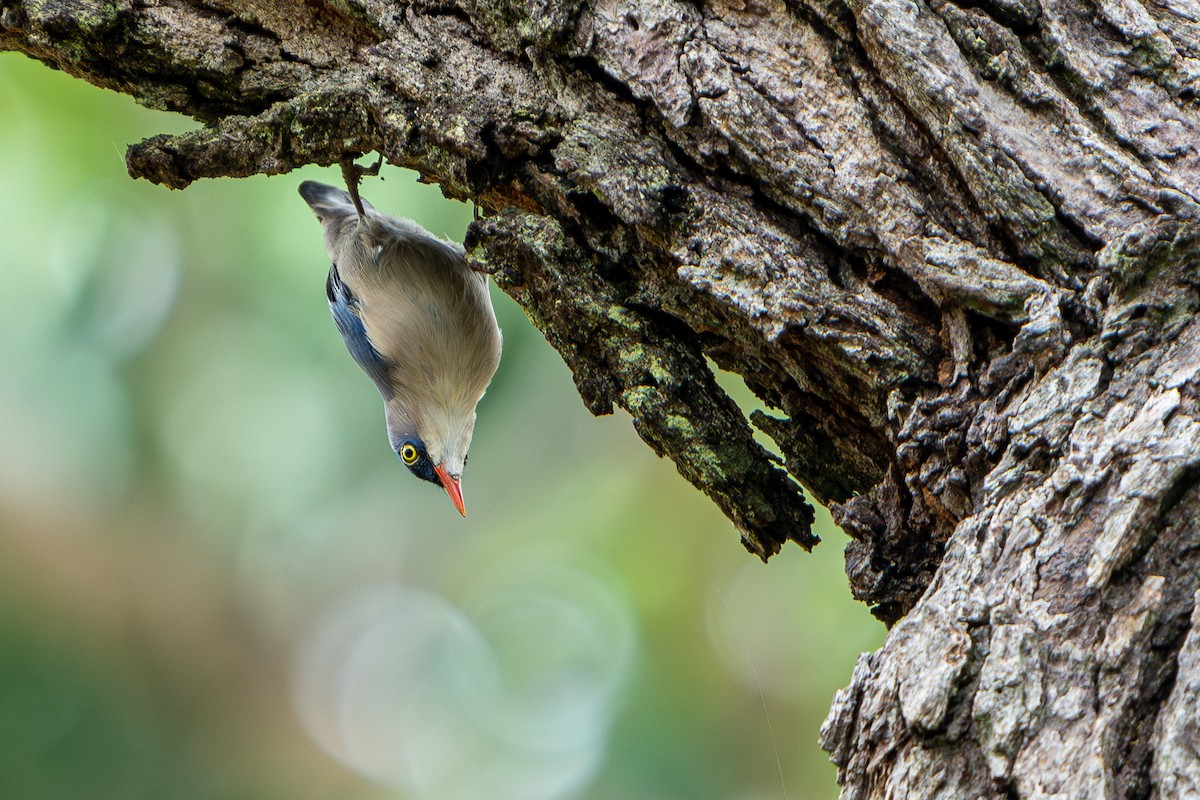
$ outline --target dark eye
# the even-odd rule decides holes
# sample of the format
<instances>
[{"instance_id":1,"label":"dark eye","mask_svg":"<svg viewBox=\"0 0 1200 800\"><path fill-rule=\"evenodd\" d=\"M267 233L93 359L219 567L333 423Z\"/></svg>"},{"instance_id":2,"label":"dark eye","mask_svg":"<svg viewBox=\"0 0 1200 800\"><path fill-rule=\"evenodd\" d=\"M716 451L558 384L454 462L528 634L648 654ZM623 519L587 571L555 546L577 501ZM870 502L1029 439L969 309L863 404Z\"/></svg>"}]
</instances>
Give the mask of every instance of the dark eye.
<instances>
[{"instance_id":1,"label":"dark eye","mask_svg":"<svg viewBox=\"0 0 1200 800\"><path fill-rule=\"evenodd\" d=\"M405 443L399 450L400 457L403 463L408 466L415 464L419 456L417 449L412 443Z\"/></svg>"}]
</instances>

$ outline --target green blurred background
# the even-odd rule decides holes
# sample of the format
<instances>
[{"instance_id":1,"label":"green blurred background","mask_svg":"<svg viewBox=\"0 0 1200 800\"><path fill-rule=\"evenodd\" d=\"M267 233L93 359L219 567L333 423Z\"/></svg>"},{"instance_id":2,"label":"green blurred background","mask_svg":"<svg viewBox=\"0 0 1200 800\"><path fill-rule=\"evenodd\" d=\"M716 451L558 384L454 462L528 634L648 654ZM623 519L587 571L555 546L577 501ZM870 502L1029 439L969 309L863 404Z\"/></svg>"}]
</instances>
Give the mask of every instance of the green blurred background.
<instances>
[{"instance_id":1,"label":"green blurred background","mask_svg":"<svg viewBox=\"0 0 1200 800\"><path fill-rule=\"evenodd\" d=\"M823 543L811 556L791 546L765 567L746 552L719 511L638 440L624 415L595 420L585 411L564 365L509 299L494 293L506 343L503 364L483 403L464 486L470 517L460 520L443 493L408 476L387 445L380 399L345 351L326 310L323 285L328 266L317 224L294 189L306 177L338 183L337 171L308 168L284 177L205 181L178 193L126 177L125 144L195 123L143 108L12 53L0 56L0 799L21 800L176 798L416 798L432 800L753 800L835 798L834 771L815 741L834 691L847 683L856 655L879 645L884 631L849 595L840 557L844 538L820 513ZM363 189L374 205L461 241L471 211L393 167ZM725 377L741 403L752 400L738 380Z\"/></svg>"}]
</instances>

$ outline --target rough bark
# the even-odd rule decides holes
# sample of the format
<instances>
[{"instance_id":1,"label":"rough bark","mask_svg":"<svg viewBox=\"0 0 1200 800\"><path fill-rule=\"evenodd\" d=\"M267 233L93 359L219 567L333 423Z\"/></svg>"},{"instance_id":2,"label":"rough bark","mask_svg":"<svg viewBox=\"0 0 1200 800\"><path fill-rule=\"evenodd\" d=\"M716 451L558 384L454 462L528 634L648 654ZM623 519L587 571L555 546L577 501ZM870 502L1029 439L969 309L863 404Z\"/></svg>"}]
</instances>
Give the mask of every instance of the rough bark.
<instances>
[{"instance_id":1,"label":"rough bark","mask_svg":"<svg viewBox=\"0 0 1200 800\"><path fill-rule=\"evenodd\" d=\"M203 130L131 146L129 172L178 189L201 177L277 173L375 150L485 210L468 235L471 257L523 305L572 368L583 399L596 414L624 406L643 438L721 506L764 560L789 539L811 547L811 512L793 479L830 507L853 540L846 559L854 593L895 626L882 650L862 657L822 731L849 798L1186 797L1200 786L1194 703L1200 689L1198 629L1200 472L1200 328L1195 321L1200 243L1199 6L1186 0L982 0L720 0L698 4L664 0L498 0L265 2L0 0L0 49L17 49L74 75L206 122ZM786 475L712 377L704 357L740 375L778 415L753 417L783 453Z\"/></svg>"}]
</instances>

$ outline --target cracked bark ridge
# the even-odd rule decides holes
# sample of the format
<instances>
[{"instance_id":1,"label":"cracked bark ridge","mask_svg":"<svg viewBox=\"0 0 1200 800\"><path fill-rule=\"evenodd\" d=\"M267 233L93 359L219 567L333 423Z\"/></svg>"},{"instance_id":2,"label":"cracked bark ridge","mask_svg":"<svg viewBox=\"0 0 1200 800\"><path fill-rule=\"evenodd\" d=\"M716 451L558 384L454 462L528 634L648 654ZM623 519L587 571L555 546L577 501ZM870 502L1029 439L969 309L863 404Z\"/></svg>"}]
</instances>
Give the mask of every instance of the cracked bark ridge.
<instances>
[{"instance_id":1,"label":"cracked bark ridge","mask_svg":"<svg viewBox=\"0 0 1200 800\"><path fill-rule=\"evenodd\" d=\"M1190 320L1168 323L1140 318L1074 349L1062 364L1014 398L1005 415L1012 441L986 481L981 510L964 521L951 539L937 577L915 610L895 627L882 651L861 657L851 686L839 694L823 730L823 743L843 771L860 777L849 797L894 796L900 784L937 789L926 797L1186 797L1200 774L1194 739L1193 709L1181 710L1194 692L1196 559L1200 536L1195 520L1200 512L1200 327ZM886 741L889 760L871 763Z\"/></svg>"},{"instance_id":2,"label":"cracked bark ridge","mask_svg":"<svg viewBox=\"0 0 1200 800\"><path fill-rule=\"evenodd\" d=\"M486 211L470 242L473 259L521 302L570 365L584 399L595 412L627 407L644 439L715 499L764 558L789 538L809 545L807 505L708 374L705 358L739 374L772 411L751 421L775 441L787 470L852 536L846 559L853 592L894 627L881 651L862 658L823 729L847 798L1171 797L1188 795L1200 772L1187 710L1195 692L1197 548L1197 285L1200 165L1200 14L1188 0L983 0L766 0L423 1L339 0L271 3L0 0L0 45L205 123L204 129L131 147L130 172L178 188L202 177L275 173L372 149Z\"/></svg>"},{"instance_id":3,"label":"cracked bark ridge","mask_svg":"<svg viewBox=\"0 0 1200 800\"><path fill-rule=\"evenodd\" d=\"M491 274L501 288L527 308L551 309L554 317L533 316L533 321L563 356L574 373L579 392L593 414L611 414L614 402L630 413L638 434L660 455L672 456L682 474L714 500L742 531L744 546L765 561L790 539L808 550L818 541L811 529L815 514L784 471L776 468L756 440L741 411L717 385L698 348L672 334L673 323L614 295L612 286L597 278L605 267L589 262L588 254L571 243L555 219L525 212L508 212L476 223L468 240L472 262ZM488 242L486 247L472 247L476 241Z\"/></svg>"}]
</instances>

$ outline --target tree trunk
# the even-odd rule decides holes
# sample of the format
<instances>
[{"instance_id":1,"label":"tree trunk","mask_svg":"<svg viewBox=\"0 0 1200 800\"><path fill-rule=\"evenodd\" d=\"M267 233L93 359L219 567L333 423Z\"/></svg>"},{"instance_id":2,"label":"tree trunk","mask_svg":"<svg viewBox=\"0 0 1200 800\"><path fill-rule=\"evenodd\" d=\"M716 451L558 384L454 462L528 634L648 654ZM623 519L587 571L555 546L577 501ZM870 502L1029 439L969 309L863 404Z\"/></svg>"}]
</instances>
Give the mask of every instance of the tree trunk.
<instances>
[{"instance_id":1,"label":"tree trunk","mask_svg":"<svg viewBox=\"0 0 1200 800\"><path fill-rule=\"evenodd\" d=\"M467 242L472 259L521 304L574 371L580 393L595 414L627 408L642 438L714 499L764 560L789 539L810 548L812 513L793 479L830 508L853 540L846 559L854 593L894 627L881 651L862 657L822 730L848 798L1200 797L1200 750L1193 710L1200 691L1200 489L1200 325L1194 320L1200 253L1200 21L1200 6L1183 0L982 0L810 0L685 3L674 0L508 0L394 4L379 0L267 1L0 0L0 49L16 49L89 81L204 121L203 130L131 146L129 172L178 189L198 178L276 173L374 150L484 209ZM705 357L738 374L779 417L756 414L752 422L778 444L787 472L754 440L748 420L715 383Z\"/></svg>"}]
</instances>

